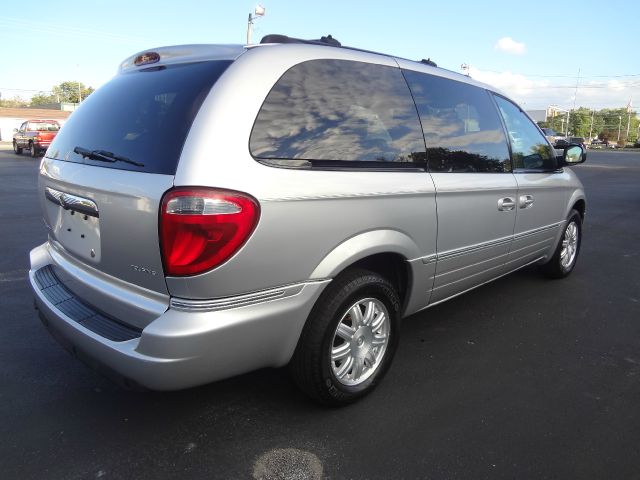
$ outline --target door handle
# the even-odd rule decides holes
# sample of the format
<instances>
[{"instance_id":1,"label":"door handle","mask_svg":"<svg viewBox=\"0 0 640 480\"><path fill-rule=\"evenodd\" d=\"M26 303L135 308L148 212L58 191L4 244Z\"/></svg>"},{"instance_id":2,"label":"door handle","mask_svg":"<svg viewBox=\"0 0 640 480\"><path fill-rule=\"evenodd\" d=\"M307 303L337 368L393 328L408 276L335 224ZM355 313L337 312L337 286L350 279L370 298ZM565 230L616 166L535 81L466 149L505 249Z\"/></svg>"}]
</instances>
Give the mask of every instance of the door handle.
<instances>
[{"instance_id":1,"label":"door handle","mask_svg":"<svg viewBox=\"0 0 640 480\"><path fill-rule=\"evenodd\" d=\"M532 195L521 195L519 198L519 207L522 209L530 208L533 204L534 203L534 199Z\"/></svg>"},{"instance_id":2,"label":"door handle","mask_svg":"<svg viewBox=\"0 0 640 480\"><path fill-rule=\"evenodd\" d=\"M513 198L509 197L505 197L498 200L498 210L501 211L509 211L514 209L515 207L515 201Z\"/></svg>"}]
</instances>

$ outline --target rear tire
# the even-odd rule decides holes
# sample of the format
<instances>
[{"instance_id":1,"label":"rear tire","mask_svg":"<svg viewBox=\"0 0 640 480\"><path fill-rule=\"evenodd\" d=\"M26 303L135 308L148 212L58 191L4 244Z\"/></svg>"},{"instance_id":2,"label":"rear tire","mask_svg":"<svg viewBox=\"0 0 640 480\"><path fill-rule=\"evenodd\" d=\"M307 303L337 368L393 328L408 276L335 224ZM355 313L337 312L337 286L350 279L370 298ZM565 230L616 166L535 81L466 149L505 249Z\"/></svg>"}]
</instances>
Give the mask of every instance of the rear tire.
<instances>
[{"instance_id":1,"label":"rear tire","mask_svg":"<svg viewBox=\"0 0 640 480\"><path fill-rule=\"evenodd\" d=\"M18 147L18 146L16 141L14 139L13 144L13 148L14 152L16 155L20 155L22 153L23 149L24 148Z\"/></svg>"},{"instance_id":2,"label":"rear tire","mask_svg":"<svg viewBox=\"0 0 640 480\"><path fill-rule=\"evenodd\" d=\"M32 141L30 144L31 157L35 158L38 157L39 153L39 147L35 144Z\"/></svg>"},{"instance_id":3,"label":"rear tire","mask_svg":"<svg viewBox=\"0 0 640 480\"><path fill-rule=\"evenodd\" d=\"M542 266L542 271L547 277L557 279L566 277L572 272L577 262L581 244L582 232L582 217L578 211L572 210L567 218L562 236L554 254L550 261Z\"/></svg>"},{"instance_id":4,"label":"rear tire","mask_svg":"<svg viewBox=\"0 0 640 480\"><path fill-rule=\"evenodd\" d=\"M303 391L318 402L332 406L339 406L351 403L371 392L381 380L389 367L398 344L400 312L400 301L396 290L383 276L367 270L355 269L339 275L323 292L310 314L290 364L290 369L294 380Z\"/></svg>"}]
</instances>

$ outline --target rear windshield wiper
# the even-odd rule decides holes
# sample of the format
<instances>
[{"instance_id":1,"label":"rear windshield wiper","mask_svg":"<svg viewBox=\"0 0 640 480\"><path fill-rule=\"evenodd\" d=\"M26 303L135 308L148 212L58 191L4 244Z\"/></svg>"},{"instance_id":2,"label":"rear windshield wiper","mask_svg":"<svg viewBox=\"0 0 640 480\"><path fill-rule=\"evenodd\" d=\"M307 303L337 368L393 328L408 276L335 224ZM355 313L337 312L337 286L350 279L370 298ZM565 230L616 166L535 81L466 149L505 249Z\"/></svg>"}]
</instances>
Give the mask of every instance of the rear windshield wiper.
<instances>
[{"instance_id":1,"label":"rear windshield wiper","mask_svg":"<svg viewBox=\"0 0 640 480\"><path fill-rule=\"evenodd\" d=\"M131 164L140 167L144 167L144 164L134 161L126 157L122 156L103 150L91 150L78 146L76 146L73 151L83 157L100 161L114 163L119 161Z\"/></svg>"}]
</instances>

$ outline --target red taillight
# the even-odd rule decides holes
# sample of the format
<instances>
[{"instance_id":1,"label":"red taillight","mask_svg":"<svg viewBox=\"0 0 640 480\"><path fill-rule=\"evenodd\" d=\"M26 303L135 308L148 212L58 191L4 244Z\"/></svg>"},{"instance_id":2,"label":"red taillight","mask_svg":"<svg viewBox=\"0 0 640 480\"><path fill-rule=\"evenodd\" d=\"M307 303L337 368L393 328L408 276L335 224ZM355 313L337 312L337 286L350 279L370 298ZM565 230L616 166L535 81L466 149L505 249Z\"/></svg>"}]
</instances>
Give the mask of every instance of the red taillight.
<instances>
[{"instance_id":1,"label":"red taillight","mask_svg":"<svg viewBox=\"0 0 640 480\"><path fill-rule=\"evenodd\" d=\"M186 188L169 191L163 198L160 217L160 231L162 255L166 274L174 276L196 275L216 267L231 257L245 242L254 230L259 218L259 204L251 197L241 193L221 190L202 188Z\"/></svg>"}]
</instances>

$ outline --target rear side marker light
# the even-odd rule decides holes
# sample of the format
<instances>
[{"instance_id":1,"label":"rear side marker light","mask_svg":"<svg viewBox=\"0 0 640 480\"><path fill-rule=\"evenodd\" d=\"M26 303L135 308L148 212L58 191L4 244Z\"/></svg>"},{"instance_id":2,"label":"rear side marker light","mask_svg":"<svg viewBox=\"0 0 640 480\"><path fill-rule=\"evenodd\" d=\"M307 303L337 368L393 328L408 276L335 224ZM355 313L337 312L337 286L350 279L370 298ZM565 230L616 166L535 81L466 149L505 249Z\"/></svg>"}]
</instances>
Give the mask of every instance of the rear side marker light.
<instances>
[{"instance_id":1,"label":"rear side marker light","mask_svg":"<svg viewBox=\"0 0 640 480\"><path fill-rule=\"evenodd\" d=\"M218 266L227 260L241 248L250 236L258 222L260 211L258 202L248 195L237 192L204 188L186 188L172 190L166 193L162 202L160 224L160 237L163 260L166 274L172 276L185 276L201 274Z\"/></svg>"}]
</instances>

